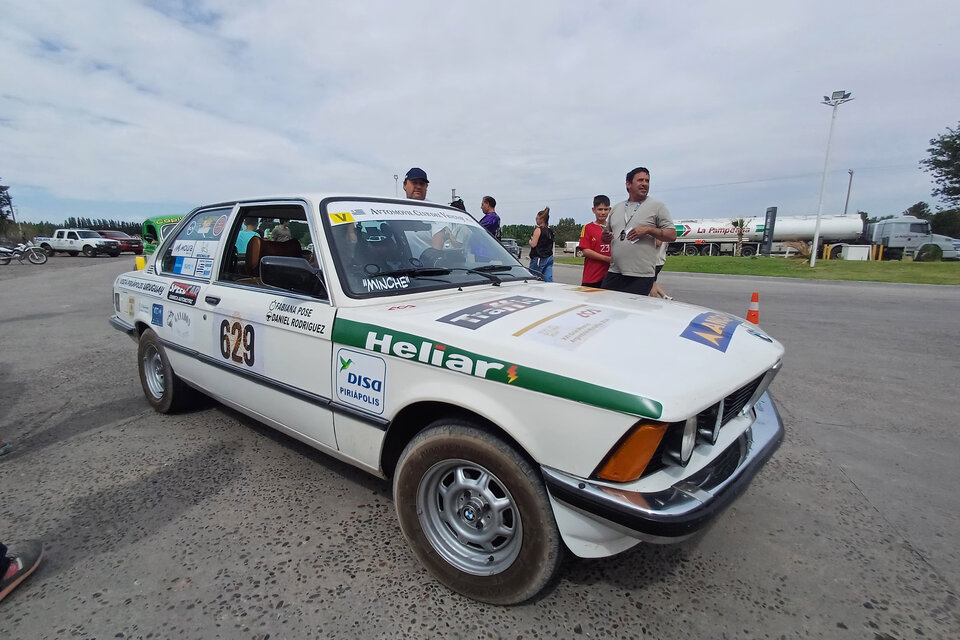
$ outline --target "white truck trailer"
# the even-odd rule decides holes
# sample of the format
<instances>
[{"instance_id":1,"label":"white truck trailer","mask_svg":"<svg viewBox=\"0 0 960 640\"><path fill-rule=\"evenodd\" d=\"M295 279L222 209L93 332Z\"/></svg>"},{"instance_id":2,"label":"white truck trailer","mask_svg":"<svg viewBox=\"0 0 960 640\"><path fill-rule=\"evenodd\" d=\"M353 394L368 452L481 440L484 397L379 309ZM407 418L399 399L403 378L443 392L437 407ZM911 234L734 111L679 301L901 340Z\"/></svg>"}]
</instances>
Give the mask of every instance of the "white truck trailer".
<instances>
[{"instance_id":1,"label":"white truck trailer","mask_svg":"<svg viewBox=\"0 0 960 640\"><path fill-rule=\"evenodd\" d=\"M737 230L732 223L732 217L711 219L687 219L675 221L677 240L671 244L668 253L672 255L713 255L734 254L737 241ZM793 241L812 242L816 224L816 215L803 216L783 216L776 219L773 232L774 252L782 252L785 248L783 243ZM825 244L856 242L864 232L864 224L860 216L822 215L820 227L820 240ZM743 218L745 223L742 250L742 256L751 256L759 253L764 233L765 218L761 216Z\"/></svg>"}]
</instances>

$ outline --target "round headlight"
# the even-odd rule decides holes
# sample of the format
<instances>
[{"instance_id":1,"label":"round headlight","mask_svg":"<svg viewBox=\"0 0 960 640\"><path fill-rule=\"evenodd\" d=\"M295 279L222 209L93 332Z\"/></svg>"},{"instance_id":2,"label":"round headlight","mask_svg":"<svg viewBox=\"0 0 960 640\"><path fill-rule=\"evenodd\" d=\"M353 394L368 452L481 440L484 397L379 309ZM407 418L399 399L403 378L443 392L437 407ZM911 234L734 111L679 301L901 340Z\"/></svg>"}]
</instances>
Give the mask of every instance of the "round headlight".
<instances>
[{"instance_id":1,"label":"round headlight","mask_svg":"<svg viewBox=\"0 0 960 640\"><path fill-rule=\"evenodd\" d=\"M686 465L690 459L695 446L696 441L698 421L696 414L687 419L685 423L681 441L680 452L680 460L681 464Z\"/></svg>"}]
</instances>

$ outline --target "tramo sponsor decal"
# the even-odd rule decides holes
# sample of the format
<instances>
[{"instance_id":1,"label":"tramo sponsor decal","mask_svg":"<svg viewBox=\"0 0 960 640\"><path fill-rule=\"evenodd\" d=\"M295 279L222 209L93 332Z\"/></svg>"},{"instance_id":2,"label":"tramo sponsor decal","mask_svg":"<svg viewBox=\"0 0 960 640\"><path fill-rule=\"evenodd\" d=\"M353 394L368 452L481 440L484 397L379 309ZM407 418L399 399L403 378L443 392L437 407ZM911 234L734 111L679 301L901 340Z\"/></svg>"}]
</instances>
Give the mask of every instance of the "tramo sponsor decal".
<instances>
[{"instance_id":1,"label":"tramo sponsor decal","mask_svg":"<svg viewBox=\"0 0 960 640\"><path fill-rule=\"evenodd\" d=\"M522 311L534 306L550 302L549 300L522 296L512 296L470 306L438 319L439 322L464 327L470 329L477 329L497 319L518 311Z\"/></svg>"}]
</instances>

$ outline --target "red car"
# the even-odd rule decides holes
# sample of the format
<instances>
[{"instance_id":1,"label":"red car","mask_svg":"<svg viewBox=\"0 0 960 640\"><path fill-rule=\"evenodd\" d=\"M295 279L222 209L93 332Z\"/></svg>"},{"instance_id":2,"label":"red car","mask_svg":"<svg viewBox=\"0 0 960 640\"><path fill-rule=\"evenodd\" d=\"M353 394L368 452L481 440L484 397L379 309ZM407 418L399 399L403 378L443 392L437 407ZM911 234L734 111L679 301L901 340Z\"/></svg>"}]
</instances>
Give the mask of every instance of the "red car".
<instances>
[{"instance_id":1,"label":"red car","mask_svg":"<svg viewBox=\"0 0 960 640\"><path fill-rule=\"evenodd\" d=\"M144 248L141 238L134 237L120 231L110 230L97 230L97 233L106 238L113 239L119 242L121 246L121 251L131 251L138 255L142 255Z\"/></svg>"}]
</instances>

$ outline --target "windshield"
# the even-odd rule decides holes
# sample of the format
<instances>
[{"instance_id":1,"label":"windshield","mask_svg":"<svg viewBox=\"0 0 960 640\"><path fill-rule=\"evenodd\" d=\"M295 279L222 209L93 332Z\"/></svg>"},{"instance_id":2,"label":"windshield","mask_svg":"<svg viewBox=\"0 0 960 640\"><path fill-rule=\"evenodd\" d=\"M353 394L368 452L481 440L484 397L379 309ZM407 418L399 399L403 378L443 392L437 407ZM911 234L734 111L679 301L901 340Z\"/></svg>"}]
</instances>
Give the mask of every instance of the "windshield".
<instances>
[{"instance_id":1,"label":"windshield","mask_svg":"<svg viewBox=\"0 0 960 640\"><path fill-rule=\"evenodd\" d=\"M96 232L92 231L78 231L79 238L101 238L102 236Z\"/></svg>"},{"instance_id":2,"label":"windshield","mask_svg":"<svg viewBox=\"0 0 960 640\"><path fill-rule=\"evenodd\" d=\"M380 297L433 289L496 284L505 281L532 278L531 273L524 267L466 212L425 202L326 201L321 205L328 238L344 289L350 297Z\"/></svg>"},{"instance_id":3,"label":"windshield","mask_svg":"<svg viewBox=\"0 0 960 640\"><path fill-rule=\"evenodd\" d=\"M128 239L131 237L124 232L116 231L111 231L103 231L97 232L101 235L108 238L119 239Z\"/></svg>"}]
</instances>

